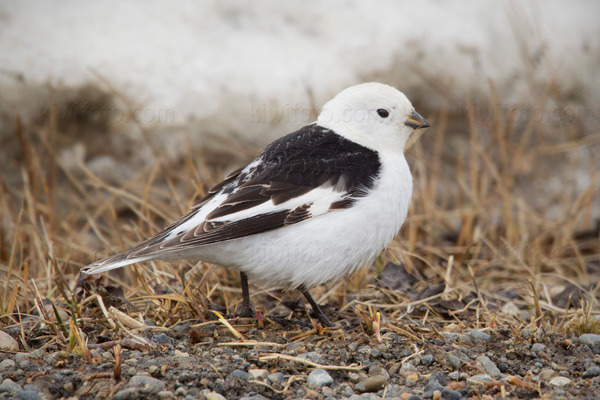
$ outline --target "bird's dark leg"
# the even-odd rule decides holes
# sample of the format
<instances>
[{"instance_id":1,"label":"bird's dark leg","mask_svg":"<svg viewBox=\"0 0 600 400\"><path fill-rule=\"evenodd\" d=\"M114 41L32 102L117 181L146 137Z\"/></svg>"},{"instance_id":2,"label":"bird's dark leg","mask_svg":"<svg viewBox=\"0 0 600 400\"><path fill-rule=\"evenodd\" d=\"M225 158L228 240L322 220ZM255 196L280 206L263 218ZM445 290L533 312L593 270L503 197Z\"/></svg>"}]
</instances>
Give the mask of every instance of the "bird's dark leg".
<instances>
[{"instance_id":1,"label":"bird's dark leg","mask_svg":"<svg viewBox=\"0 0 600 400\"><path fill-rule=\"evenodd\" d=\"M242 303L241 307L237 311L237 315L243 317L255 317L256 314L251 304L248 284L248 280L247 276L244 272L240 272L241 285L242 289Z\"/></svg>"},{"instance_id":2,"label":"bird's dark leg","mask_svg":"<svg viewBox=\"0 0 600 400\"><path fill-rule=\"evenodd\" d=\"M314 313L316 313L318 319L323 325L327 327L331 327L335 326L328 318L323 312L320 307L310 294L307 289L303 288L299 288L300 291L308 301L312 308Z\"/></svg>"}]
</instances>

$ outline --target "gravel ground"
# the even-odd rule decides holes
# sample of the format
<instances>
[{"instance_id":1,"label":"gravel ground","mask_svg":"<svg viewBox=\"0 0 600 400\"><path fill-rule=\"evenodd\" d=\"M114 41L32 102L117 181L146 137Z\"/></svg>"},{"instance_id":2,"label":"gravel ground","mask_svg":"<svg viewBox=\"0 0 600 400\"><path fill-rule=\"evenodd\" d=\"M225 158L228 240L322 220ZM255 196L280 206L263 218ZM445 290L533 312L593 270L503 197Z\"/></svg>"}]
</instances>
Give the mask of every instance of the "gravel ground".
<instances>
[{"instance_id":1,"label":"gravel ground","mask_svg":"<svg viewBox=\"0 0 600 400\"><path fill-rule=\"evenodd\" d=\"M234 326L247 339L244 344L216 320L193 327L191 321L157 333L157 329L144 331L142 336L149 341L146 345L105 332L89 339L91 360L49 347L31 352L0 352L0 399L108 398L119 399L282 399L286 398L339 399L402 399L521 398L600 398L600 335L588 334L570 338L539 331L501 329L438 333L431 326L407 320L406 336L382 329L380 339L358 327L317 332L305 322L291 323L286 327L267 319L264 329L259 329L250 321L236 320ZM7 328L1 336L0 347L15 348L19 329ZM122 347L115 358L115 343Z\"/></svg>"}]
</instances>

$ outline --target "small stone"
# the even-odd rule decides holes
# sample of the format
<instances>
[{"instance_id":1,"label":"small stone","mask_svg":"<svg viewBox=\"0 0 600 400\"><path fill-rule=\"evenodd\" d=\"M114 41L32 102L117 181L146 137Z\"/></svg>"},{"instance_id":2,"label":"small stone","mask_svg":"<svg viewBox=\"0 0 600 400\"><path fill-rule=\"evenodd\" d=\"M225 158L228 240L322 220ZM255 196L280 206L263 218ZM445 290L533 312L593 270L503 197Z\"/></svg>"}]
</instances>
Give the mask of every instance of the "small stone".
<instances>
[{"instance_id":1,"label":"small stone","mask_svg":"<svg viewBox=\"0 0 600 400\"><path fill-rule=\"evenodd\" d=\"M66 392L71 393L75 390L74 384L72 382L68 382L63 385L63 388Z\"/></svg>"},{"instance_id":2,"label":"small stone","mask_svg":"<svg viewBox=\"0 0 600 400\"><path fill-rule=\"evenodd\" d=\"M582 376L584 378L592 378L600 375L600 367L594 366L592 366L585 371Z\"/></svg>"},{"instance_id":3,"label":"small stone","mask_svg":"<svg viewBox=\"0 0 600 400\"><path fill-rule=\"evenodd\" d=\"M178 387L175 391L175 395L178 396L182 396L180 397L186 396L187 393L185 388L183 387Z\"/></svg>"},{"instance_id":4,"label":"small stone","mask_svg":"<svg viewBox=\"0 0 600 400\"><path fill-rule=\"evenodd\" d=\"M23 390L16 395L16 399L23 400L42 400L42 398L38 392L29 390Z\"/></svg>"},{"instance_id":5,"label":"small stone","mask_svg":"<svg viewBox=\"0 0 600 400\"><path fill-rule=\"evenodd\" d=\"M315 369L309 374L307 382L309 386L316 387L321 387L326 385L330 385L333 383L333 379L328 372L322 369Z\"/></svg>"},{"instance_id":6,"label":"small stone","mask_svg":"<svg viewBox=\"0 0 600 400\"><path fill-rule=\"evenodd\" d=\"M216 392L212 391L205 395L206 400L226 400L226 398L222 395Z\"/></svg>"},{"instance_id":7,"label":"small stone","mask_svg":"<svg viewBox=\"0 0 600 400\"><path fill-rule=\"evenodd\" d=\"M154 365L150 365L148 368L148 372L150 375L154 375L158 373L160 370L158 366Z\"/></svg>"},{"instance_id":8,"label":"small stone","mask_svg":"<svg viewBox=\"0 0 600 400\"><path fill-rule=\"evenodd\" d=\"M255 394L257 395L242 397L238 399L240 400L268 400L267 398L259 394Z\"/></svg>"},{"instance_id":9,"label":"small stone","mask_svg":"<svg viewBox=\"0 0 600 400\"><path fill-rule=\"evenodd\" d=\"M164 333L160 333L160 334L155 335L150 339L156 343L170 345L174 343L174 339Z\"/></svg>"},{"instance_id":10,"label":"small stone","mask_svg":"<svg viewBox=\"0 0 600 400\"><path fill-rule=\"evenodd\" d=\"M555 373L552 369L548 368L543 370L540 372L540 377L543 381L547 381L554 377Z\"/></svg>"},{"instance_id":11,"label":"small stone","mask_svg":"<svg viewBox=\"0 0 600 400\"><path fill-rule=\"evenodd\" d=\"M448 377L452 380L458 381L460 379L460 375L459 371L455 371L448 374Z\"/></svg>"},{"instance_id":12,"label":"small stone","mask_svg":"<svg viewBox=\"0 0 600 400\"><path fill-rule=\"evenodd\" d=\"M552 378L549 382L549 384L555 387L560 388L564 388L572 384L571 380L565 377L560 376L558 377Z\"/></svg>"},{"instance_id":13,"label":"small stone","mask_svg":"<svg viewBox=\"0 0 600 400\"><path fill-rule=\"evenodd\" d=\"M365 393L359 396L358 395L358 400L381 400L381 397L377 396L376 394L370 393Z\"/></svg>"},{"instance_id":14,"label":"small stone","mask_svg":"<svg viewBox=\"0 0 600 400\"><path fill-rule=\"evenodd\" d=\"M405 377L405 378L409 375L413 374L416 370L415 366L412 364L408 362L406 362L402 364L402 365L399 372L401 376Z\"/></svg>"},{"instance_id":15,"label":"small stone","mask_svg":"<svg viewBox=\"0 0 600 400\"><path fill-rule=\"evenodd\" d=\"M175 398L174 394L170 391L162 391L158 392L158 398L162 400L170 400Z\"/></svg>"},{"instance_id":16,"label":"small stone","mask_svg":"<svg viewBox=\"0 0 600 400\"><path fill-rule=\"evenodd\" d=\"M471 330L467 330L467 334L475 343L479 343L488 342L492 339L490 335L487 333L480 330L474 329L469 329Z\"/></svg>"},{"instance_id":17,"label":"small stone","mask_svg":"<svg viewBox=\"0 0 600 400\"><path fill-rule=\"evenodd\" d=\"M14 354L13 358L16 363L20 363L28 359L30 355L28 354L30 353L17 353L15 354Z\"/></svg>"},{"instance_id":18,"label":"small stone","mask_svg":"<svg viewBox=\"0 0 600 400\"><path fill-rule=\"evenodd\" d=\"M229 379L238 379L246 381L252 379L252 375L247 372L240 370L235 369L228 376Z\"/></svg>"},{"instance_id":19,"label":"small stone","mask_svg":"<svg viewBox=\"0 0 600 400\"><path fill-rule=\"evenodd\" d=\"M443 337L446 342L454 342L458 340L459 338L459 334L457 333L443 332L442 335Z\"/></svg>"},{"instance_id":20,"label":"small stone","mask_svg":"<svg viewBox=\"0 0 600 400\"><path fill-rule=\"evenodd\" d=\"M269 374L267 380L273 384L277 384L281 385L285 381L285 377L283 373L280 372Z\"/></svg>"},{"instance_id":21,"label":"small stone","mask_svg":"<svg viewBox=\"0 0 600 400\"><path fill-rule=\"evenodd\" d=\"M452 366L453 367L457 370L459 370L460 369L462 365L462 361L459 358L454 355L450 354L449 356L448 354L448 360Z\"/></svg>"},{"instance_id":22,"label":"small stone","mask_svg":"<svg viewBox=\"0 0 600 400\"><path fill-rule=\"evenodd\" d=\"M388 378L383 375L376 375L368 378L358 383L355 387L356 390L360 392L376 392L384 387L386 383Z\"/></svg>"},{"instance_id":23,"label":"small stone","mask_svg":"<svg viewBox=\"0 0 600 400\"><path fill-rule=\"evenodd\" d=\"M444 389L441 394L441 398L445 400L460 400L462 397L461 393L453 390L448 389Z\"/></svg>"},{"instance_id":24,"label":"small stone","mask_svg":"<svg viewBox=\"0 0 600 400\"><path fill-rule=\"evenodd\" d=\"M488 375L489 375L493 378L500 378L504 376L497 367L494 362L491 361L488 356L482 355L477 358L477 361L480 367L484 369Z\"/></svg>"},{"instance_id":25,"label":"small stone","mask_svg":"<svg viewBox=\"0 0 600 400\"><path fill-rule=\"evenodd\" d=\"M298 355L298 359L299 358L311 361L318 364L327 364L326 360L324 359L322 355L316 352L306 352L308 353L303 353Z\"/></svg>"},{"instance_id":26,"label":"small stone","mask_svg":"<svg viewBox=\"0 0 600 400\"><path fill-rule=\"evenodd\" d=\"M528 339L530 336L530 330L528 329L522 329L521 332L521 337L524 339Z\"/></svg>"},{"instance_id":27,"label":"small stone","mask_svg":"<svg viewBox=\"0 0 600 400\"><path fill-rule=\"evenodd\" d=\"M6 359L1 362L0 363L0 371L14 369L16 366L16 362L11 359Z\"/></svg>"},{"instance_id":28,"label":"small stone","mask_svg":"<svg viewBox=\"0 0 600 400\"><path fill-rule=\"evenodd\" d=\"M327 386L323 386L322 389L322 394L327 398L335 398L335 391L329 387Z\"/></svg>"},{"instance_id":29,"label":"small stone","mask_svg":"<svg viewBox=\"0 0 600 400\"><path fill-rule=\"evenodd\" d=\"M426 366L430 366L433 364L434 358L432 354L426 354L422 356L421 360L422 364Z\"/></svg>"},{"instance_id":30,"label":"small stone","mask_svg":"<svg viewBox=\"0 0 600 400\"><path fill-rule=\"evenodd\" d=\"M482 382L493 382L493 380L489 375L483 374L479 374L469 378L470 380Z\"/></svg>"},{"instance_id":31,"label":"small stone","mask_svg":"<svg viewBox=\"0 0 600 400\"><path fill-rule=\"evenodd\" d=\"M3 331L0 331L0 350L5 351L18 351L19 349L19 345L17 341L10 335Z\"/></svg>"},{"instance_id":32,"label":"small stone","mask_svg":"<svg viewBox=\"0 0 600 400\"><path fill-rule=\"evenodd\" d=\"M539 343L537 343L532 346L531 351L536 353L538 352L545 351L546 347L546 345Z\"/></svg>"},{"instance_id":33,"label":"small stone","mask_svg":"<svg viewBox=\"0 0 600 400\"><path fill-rule=\"evenodd\" d=\"M183 358L187 358L190 357L189 353L180 351L180 350L177 349L173 351L174 356L175 356Z\"/></svg>"},{"instance_id":34,"label":"small stone","mask_svg":"<svg viewBox=\"0 0 600 400\"><path fill-rule=\"evenodd\" d=\"M2 384L0 384L0 393L2 393L6 392L12 394L10 395L15 395L23 390L23 388L17 383L16 383L9 378L7 378L3 380Z\"/></svg>"},{"instance_id":35,"label":"small stone","mask_svg":"<svg viewBox=\"0 0 600 400\"><path fill-rule=\"evenodd\" d=\"M592 348L595 346L600 345L600 335L598 334L584 334L579 337L578 341L583 344L587 345L588 347Z\"/></svg>"},{"instance_id":36,"label":"small stone","mask_svg":"<svg viewBox=\"0 0 600 400\"><path fill-rule=\"evenodd\" d=\"M123 400L138 399L140 398L140 394L138 388L133 387L131 388L127 388L122 390L118 392L113 396L113 400Z\"/></svg>"},{"instance_id":37,"label":"small stone","mask_svg":"<svg viewBox=\"0 0 600 400\"><path fill-rule=\"evenodd\" d=\"M151 393L157 393L165 389L166 386L164 382L158 379L146 376L136 375L131 378L129 382L129 387L142 388L148 388Z\"/></svg>"},{"instance_id":38,"label":"small stone","mask_svg":"<svg viewBox=\"0 0 600 400\"><path fill-rule=\"evenodd\" d=\"M268 371L263 369L251 369L247 372L252 376L252 379L259 380L263 380L267 378L268 376Z\"/></svg>"},{"instance_id":39,"label":"small stone","mask_svg":"<svg viewBox=\"0 0 600 400\"><path fill-rule=\"evenodd\" d=\"M423 399L419 396L415 394L413 394L409 395L406 399L407 400L421 400Z\"/></svg>"}]
</instances>

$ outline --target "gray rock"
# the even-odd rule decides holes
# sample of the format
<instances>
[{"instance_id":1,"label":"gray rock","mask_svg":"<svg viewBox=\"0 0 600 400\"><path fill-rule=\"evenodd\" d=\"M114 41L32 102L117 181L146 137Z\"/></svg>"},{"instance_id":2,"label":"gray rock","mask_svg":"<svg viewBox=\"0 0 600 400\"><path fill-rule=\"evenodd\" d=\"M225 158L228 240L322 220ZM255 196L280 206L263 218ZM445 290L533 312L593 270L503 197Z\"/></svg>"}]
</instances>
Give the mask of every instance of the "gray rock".
<instances>
[{"instance_id":1,"label":"gray rock","mask_svg":"<svg viewBox=\"0 0 600 400\"><path fill-rule=\"evenodd\" d=\"M169 391L160 391L158 394L158 398L161 400L170 400L175 398L175 396L173 392Z\"/></svg>"},{"instance_id":2,"label":"gray rock","mask_svg":"<svg viewBox=\"0 0 600 400\"><path fill-rule=\"evenodd\" d=\"M413 394L409 396L407 400L422 400L422 398L420 396Z\"/></svg>"},{"instance_id":3,"label":"gray rock","mask_svg":"<svg viewBox=\"0 0 600 400\"><path fill-rule=\"evenodd\" d=\"M421 360L422 364L426 366L430 366L433 364L434 358L432 354L426 354L422 356Z\"/></svg>"},{"instance_id":4,"label":"gray rock","mask_svg":"<svg viewBox=\"0 0 600 400\"><path fill-rule=\"evenodd\" d=\"M433 395L434 391L438 391L442 392L445 388L445 387L441 385L441 384L434 380L430 380L423 390L424 391L423 396L424 398L429 399L433 397Z\"/></svg>"},{"instance_id":5,"label":"gray rock","mask_svg":"<svg viewBox=\"0 0 600 400\"><path fill-rule=\"evenodd\" d=\"M273 384L278 384L282 385L285 380L285 377L283 373L280 372L269 374L267 380Z\"/></svg>"},{"instance_id":6,"label":"gray rock","mask_svg":"<svg viewBox=\"0 0 600 400\"><path fill-rule=\"evenodd\" d=\"M42 400L42 398L38 392L29 390L23 390L16 395L16 398L20 400Z\"/></svg>"},{"instance_id":7,"label":"gray rock","mask_svg":"<svg viewBox=\"0 0 600 400\"><path fill-rule=\"evenodd\" d=\"M592 378L600 375L600 367L594 366L592 366L585 371L582 376L584 378Z\"/></svg>"},{"instance_id":8,"label":"gray rock","mask_svg":"<svg viewBox=\"0 0 600 400\"><path fill-rule=\"evenodd\" d=\"M356 397L358 397L358 400L381 400L381 397L372 393L365 393Z\"/></svg>"},{"instance_id":9,"label":"gray rock","mask_svg":"<svg viewBox=\"0 0 600 400\"><path fill-rule=\"evenodd\" d=\"M596 346L600 346L600 335L598 334L584 334L579 337L578 341L581 343L586 345L592 349Z\"/></svg>"},{"instance_id":10,"label":"gray rock","mask_svg":"<svg viewBox=\"0 0 600 400\"><path fill-rule=\"evenodd\" d=\"M564 388L572 384L571 380L565 377L560 376L558 377L552 378L549 382L549 384L555 387L560 388Z\"/></svg>"},{"instance_id":11,"label":"gray rock","mask_svg":"<svg viewBox=\"0 0 600 400\"><path fill-rule=\"evenodd\" d=\"M483 382L493 382L493 380L489 375L485 374L477 374L479 375L475 375L469 378L471 380Z\"/></svg>"},{"instance_id":12,"label":"gray rock","mask_svg":"<svg viewBox=\"0 0 600 400\"><path fill-rule=\"evenodd\" d=\"M459 370L462 366L462 362L457 356L450 354L448 356L448 360L449 362L455 370Z\"/></svg>"},{"instance_id":13,"label":"gray rock","mask_svg":"<svg viewBox=\"0 0 600 400\"><path fill-rule=\"evenodd\" d=\"M131 378L128 385L131 388L143 388L148 389L149 392L153 393L157 393L165 389L166 386L164 382L158 379L146 376L136 375Z\"/></svg>"},{"instance_id":14,"label":"gray rock","mask_svg":"<svg viewBox=\"0 0 600 400\"><path fill-rule=\"evenodd\" d=\"M137 400L140 398L140 394L138 388L133 387L131 388L127 388L122 390L118 392L113 396L113 400Z\"/></svg>"},{"instance_id":15,"label":"gray rock","mask_svg":"<svg viewBox=\"0 0 600 400\"><path fill-rule=\"evenodd\" d=\"M252 376L252 379L259 380L263 380L267 378L268 376L268 371L264 369L251 369L247 372Z\"/></svg>"},{"instance_id":16,"label":"gray rock","mask_svg":"<svg viewBox=\"0 0 600 400\"><path fill-rule=\"evenodd\" d=\"M321 387L326 385L330 385L333 383L333 379L328 372L322 369L315 369L309 374L307 382L309 386L316 387Z\"/></svg>"},{"instance_id":17,"label":"gray rock","mask_svg":"<svg viewBox=\"0 0 600 400\"><path fill-rule=\"evenodd\" d=\"M459 371L455 371L448 374L448 377L452 380L458 381L460 379L460 375Z\"/></svg>"},{"instance_id":18,"label":"gray rock","mask_svg":"<svg viewBox=\"0 0 600 400\"><path fill-rule=\"evenodd\" d=\"M545 351L546 347L546 345L539 343L537 343L533 345L531 349L532 352L538 352Z\"/></svg>"},{"instance_id":19,"label":"gray rock","mask_svg":"<svg viewBox=\"0 0 600 400\"><path fill-rule=\"evenodd\" d=\"M15 395L23 390L21 386L17 383L16 383L9 378L7 378L3 380L3 381L0 385L0 393L5 393L3 392L10 393L11 395Z\"/></svg>"},{"instance_id":20,"label":"gray rock","mask_svg":"<svg viewBox=\"0 0 600 400\"><path fill-rule=\"evenodd\" d=\"M256 394L256 395L244 397L241 397L240 400L268 400L267 398L259 394Z\"/></svg>"},{"instance_id":21,"label":"gray rock","mask_svg":"<svg viewBox=\"0 0 600 400\"><path fill-rule=\"evenodd\" d=\"M448 389L444 389L441 394L441 398L445 400L460 400L462 397L461 393L458 392L453 390Z\"/></svg>"},{"instance_id":22,"label":"gray rock","mask_svg":"<svg viewBox=\"0 0 600 400\"><path fill-rule=\"evenodd\" d=\"M362 381L355 385L355 390L362 392L376 392L383 388L386 383L388 378L383 375L376 375L368 378Z\"/></svg>"},{"instance_id":23,"label":"gray rock","mask_svg":"<svg viewBox=\"0 0 600 400\"><path fill-rule=\"evenodd\" d=\"M252 375L247 372L240 370L234 370L228 375L228 379L238 379L246 381L252 379Z\"/></svg>"},{"instance_id":24,"label":"gray rock","mask_svg":"<svg viewBox=\"0 0 600 400\"><path fill-rule=\"evenodd\" d=\"M28 359L30 355L28 354L30 353L17 353L15 354L14 354L13 358L16 363L20 363Z\"/></svg>"},{"instance_id":25,"label":"gray rock","mask_svg":"<svg viewBox=\"0 0 600 400\"><path fill-rule=\"evenodd\" d=\"M474 343L481 343L488 342L492 339L490 335L487 333L480 330L474 329L469 329L471 330L467 330L467 335L471 338Z\"/></svg>"},{"instance_id":26,"label":"gray rock","mask_svg":"<svg viewBox=\"0 0 600 400\"><path fill-rule=\"evenodd\" d=\"M11 359L6 359L1 362L0 363L0 371L10 370L15 368L16 366L16 362Z\"/></svg>"},{"instance_id":27,"label":"gray rock","mask_svg":"<svg viewBox=\"0 0 600 400\"><path fill-rule=\"evenodd\" d=\"M495 364L495 363L491 361L492 360L487 357L488 356L482 355L477 358L478 365L485 370L488 375L495 379L500 378L504 376Z\"/></svg>"},{"instance_id":28,"label":"gray rock","mask_svg":"<svg viewBox=\"0 0 600 400\"><path fill-rule=\"evenodd\" d=\"M1 331L0 332L0 350L7 351L18 351L19 349L19 345L17 341L10 335L5 332Z\"/></svg>"},{"instance_id":29,"label":"gray rock","mask_svg":"<svg viewBox=\"0 0 600 400\"><path fill-rule=\"evenodd\" d=\"M174 343L174 339L164 333L160 333L158 334L153 336L151 340L159 344L165 344L170 345Z\"/></svg>"},{"instance_id":30,"label":"gray rock","mask_svg":"<svg viewBox=\"0 0 600 400\"><path fill-rule=\"evenodd\" d=\"M324 359L322 355L316 352L306 352L308 353L303 353L298 355L298 359L299 358L311 361L318 364L327 364L326 360Z\"/></svg>"},{"instance_id":31,"label":"gray rock","mask_svg":"<svg viewBox=\"0 0 600 400\"><path fill-rule=\"evenodd\" d=\"M454 342L458 340L459 338L459 334L457 333L443 332L442 335L443 336L445 341L448 342Z\"/></svg>"},{"instance_id":32,"label":"gray rock","mask_svg":"<svg viewBox=\"0 0 600 400\"><path fill-rule=\"evenodd\" d=\"M525 339L528 339L530 336L530 330L528 329L525 329L521 330L521 337Z\"/></svg>"}]
</instances>

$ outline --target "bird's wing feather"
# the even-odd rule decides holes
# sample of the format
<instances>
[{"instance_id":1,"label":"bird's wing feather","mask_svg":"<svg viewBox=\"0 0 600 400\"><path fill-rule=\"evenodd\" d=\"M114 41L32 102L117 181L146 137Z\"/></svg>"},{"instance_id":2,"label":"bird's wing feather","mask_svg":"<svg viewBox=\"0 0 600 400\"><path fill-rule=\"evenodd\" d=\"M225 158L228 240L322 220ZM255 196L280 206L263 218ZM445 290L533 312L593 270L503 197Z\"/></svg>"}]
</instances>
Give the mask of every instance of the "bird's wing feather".
<instances>
[{"instance_id":1,"label":"bird's wing feather","mask_svg":"<svg viewBox=\"0 0 600 400\"><path fill-rule=\"evenodd\" d=\"M373 177L377 175L380 167L379 159L376 153L344 138L325 128L313 124L271 143L256 159L243 169L234 172L212 189L192 207L189 213L156 235L124 253L102 260L84 268L83 272L91 274L149 259L159 259L165 255L190 248L248 236L280 228L322 215L332 210L350 207L357 198L364 196L373 183Z\"/></svg>"}]
</instances>

